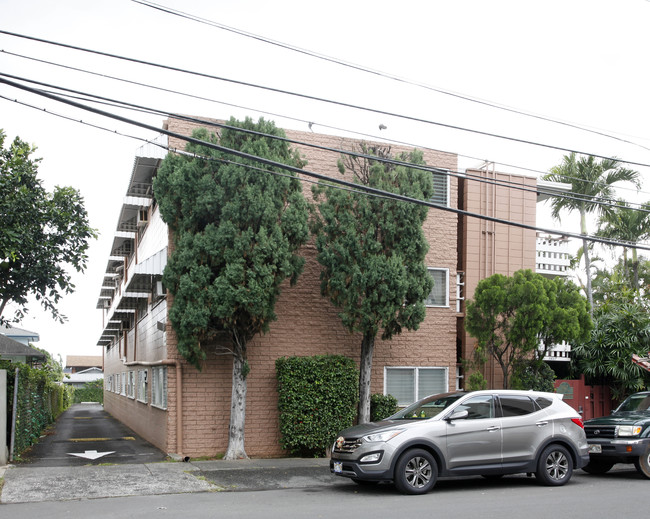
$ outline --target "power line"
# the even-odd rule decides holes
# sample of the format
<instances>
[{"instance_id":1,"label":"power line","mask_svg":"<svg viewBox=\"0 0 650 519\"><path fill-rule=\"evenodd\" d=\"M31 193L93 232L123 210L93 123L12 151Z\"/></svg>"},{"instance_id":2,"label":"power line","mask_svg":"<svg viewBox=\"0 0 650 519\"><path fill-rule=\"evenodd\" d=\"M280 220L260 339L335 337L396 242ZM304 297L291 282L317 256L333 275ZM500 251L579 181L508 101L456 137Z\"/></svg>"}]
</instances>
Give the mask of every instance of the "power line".
<instances>
[{"instance_id":1,"label":"power line","mask_svg":"<svg viewBox=\"0 0 650 519\"><path fill-rule=\"evenodd\" d=\"M245 110L249 110L273 116L304 123L312 126L313 122L302 119L263 110L225 102L176 90L164 88L158 86L96 72L23 55L0 49L0 52L13 56L79 72L139 86L179 95ZM343 128L317 123L321 127L326 128L361 136L408 146L417 147L414 144L392 139L385 138L360 132L357 132ZM511 168L515 168L540 174L545 174L546 172L500 162L494 162ZM569 180L576 180L585 183L595 184L595 182L587 179L581 179L563 175L562 177ZM442 150L437 150L449 153L453 153L459 156L476 160L482 160L480 158ZM36 82L28 79L8 75L7 76L21 79L27 81ZM621 186L618 189L630 191L633 189ZM606 203L615 203L615 200L607 200ZM61 90L66 90L61 87L52 86ZM645 193L636 189L635 191Z\"/></svg>"},{"instance_id":2,"label":"power line","mask_svg":"<svg viewBox=\"0 0 650 519\"><path fill-rule=\"evenodd\" d=\"M229 129L243 133L247 133L295 144L380 162L438 173L460 178L467 178L474 181L539 194L544 194L558 198L562 198L579 201L588 201L581 195L558 194L539 188L535 189L527 188L516 182L499 179L489 179L467 173L442 169L431 166L416 165L390 158L382 158L349 150L344 150L287 138L235 127L217 121L177 114L163 110L130 103L46 83L0 72L0 76L8 77L78 95L74 96L67 94L58 94L71 98L108 105L119 108L125 108L146 113L165 116L213 127ZM619 207L618 201L614 200L597 198L589 201L594 204L609 207ZM646 212L650 212L646 209L629 207L628 209Z\"/></svg>"},{"instance_id":3,"label":"power line","mask_svg":"<svg viewBox=\"0 0 650 519\"><path fill-rule=\"evenodd\" d=\"M331 63L401 83L406 84L488 107L576 129L636 146L649 151L650 148L638 143L606 133L575 124L557 120L547 117L526 112L491 102L460 94L394 75L313 51L275 40L210 20L146 0L132 0L133 2L162 12L206 25L265 43Z\"/></svg>"},{"instance_id":4,"label":"power line","mask_svg":"<svg viewBox=\"0 0 650 519\"><path fill-rule=\"evenodd\" d=\"M155 132L161 133L171 137L205 147L251 161L260 163L266 166L282 169L296 174L303 175L332 184L340 185L368 193L391 198L395 200L417 204L465 216L503 224L530 230L565 236L570 238L583 239L608 245L629 247L629 244L594 236L588 236L548 229L474 213L460 209L453 208L409 197L327 176L307 170L284 164L198 139L155 127L148 124L98 109L23 85L8 80L0 77L0 82L43 97L92 113ZM635 244L636 249L650 251L650 245Z\"/></svg>"},{"instance_id":5,"label":"power line","mask_svg":"<svg viewBox=\"0 0 650 519\"><path fill-rule=\"evenodd\" d=\"M505 136L489 132L472 129L425 119L413 116L409 116L387 111L324 98L272 87L268 87L249 82L227 78L147 61L104 52L11 32L0 29L0 34L4 34L39 42L103 56L135 63L220 81L247 87L264 90L271 92L353 109L407 120L446 128L509 141L566 152L593 156L600 159L617 160L634 166L650 167L649 163L642 163L609 157L554 145L540 143L518 138Z\"/></svg>"}]
</instances>

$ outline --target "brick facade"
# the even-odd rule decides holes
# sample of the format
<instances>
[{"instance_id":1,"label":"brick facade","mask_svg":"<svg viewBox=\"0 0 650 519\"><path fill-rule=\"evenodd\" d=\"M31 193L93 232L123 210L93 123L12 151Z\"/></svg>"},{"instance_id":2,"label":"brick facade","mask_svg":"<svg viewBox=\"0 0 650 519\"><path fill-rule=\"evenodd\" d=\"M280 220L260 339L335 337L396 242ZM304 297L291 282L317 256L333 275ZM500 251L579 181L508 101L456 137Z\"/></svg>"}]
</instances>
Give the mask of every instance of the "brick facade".
<instances>
[{"instance_id":1,"label":"brick facade","mask_svg":"<svg viewBox=\"0 0 650 519\"><path fill-rule=\"evenodd\" d=\"M164 451L194 457L216 455L227 448L231 393L231 358L227 355L209 354L200 371L178 357L175 333L166 319L167 305L174 304L171 295L167 293L166 299L150 307L146 314L138 317L132 329L118 336L118 340L105 349L105 372L107 376L131 370L147 370L150 382L153 370L164 364L167 369L167 407L163 410L152 405L152 383L147 386L147 403L109 390L105 395L105 406L108 411ZM281 456L275 370L275 360L281 356L327 354L342 354L359 361L361 336L348 333L341 324L336 309L320 293L320 266L317 262L315 244L309 243L300 251L307 262L296 286L286 283L276 306L277 320L266 335L253 338L248 349L248 358L251 369L248 379L246 419L246 450L249 456L262 457ZM430 247L425 261L429 267L447 269L449 273L449 307L427 307L427 316L417 332L405 332L389 341L376 340L373 364L371 393L384 392L384 370L387 366L440 367L448 369L448 388L456 388L457 348L456 275L459 264L459 250L468 247L468 240L459 241L459 218L455 213L430 208L424 228ZM340 177L336 164L339 153L295 144L308 163L304 169L333 177ZM353 150L358 140L288 130L288 138L336 149ZM146 231L141 240L142 247L148 248L137 260L144 261L146 256L170 244L161 227L157 207L152 207L149 227L157 236L148 240ZM457 167L456 155L423 149L426 164L454 171ZM195 125L184 121L170 120L164 124L171 131L189 136ZM525 263L526 259L514 259L507 246L504 253L495 250L495 261L516 264ZM450 207L458 206L458 180L450 175ZM171 148L183 149L185 144L171 137L168 142ZM303 187L306 196L311 199L311 183L304 182ZM471 233L480 235L483 231L466 222ZM534 267L534 232L531 253ZM471 198L475 194L469 188L465 194ZM518 205L513 202L510 209L516 213ZM513 243L522 241L518 235L512 238ZM405 149L393 145L393 152ZM463 256L474 260L473 252ZM182 434L182 446L178 440L178 434ZM179 403L183 415L178 417Z\"/></svg>"}]
</instances>

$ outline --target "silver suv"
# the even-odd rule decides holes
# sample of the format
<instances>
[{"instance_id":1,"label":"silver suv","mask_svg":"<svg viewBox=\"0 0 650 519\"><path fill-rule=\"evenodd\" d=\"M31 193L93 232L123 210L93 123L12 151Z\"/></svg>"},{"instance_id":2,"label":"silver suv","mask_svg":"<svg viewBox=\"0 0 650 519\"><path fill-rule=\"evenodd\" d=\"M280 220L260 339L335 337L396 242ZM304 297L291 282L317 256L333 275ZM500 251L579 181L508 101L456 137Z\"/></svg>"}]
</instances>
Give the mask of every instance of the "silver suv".
<instances>
[{"instance_id":1,"label":"silver suv","mask_svg":"<svg viewBox=\"0 0 650 519\"><path fill-rule=\"evenodd\" d=\"M486 390L473 392L456 392L430 396L411 405L383 421L358 425L342 431L332 447L330 469L333 474L349 478L360 484L392 481L400 492L407 494L423 494L430 490L441 476L481 475L487 478L516 473L534 473L543 484L554 486L563 485L570 480L574 468L581 468L589 462L588 446L580 415L564 402L559 394L527 391L501 390Z\"/></svg>"}]
</instances>

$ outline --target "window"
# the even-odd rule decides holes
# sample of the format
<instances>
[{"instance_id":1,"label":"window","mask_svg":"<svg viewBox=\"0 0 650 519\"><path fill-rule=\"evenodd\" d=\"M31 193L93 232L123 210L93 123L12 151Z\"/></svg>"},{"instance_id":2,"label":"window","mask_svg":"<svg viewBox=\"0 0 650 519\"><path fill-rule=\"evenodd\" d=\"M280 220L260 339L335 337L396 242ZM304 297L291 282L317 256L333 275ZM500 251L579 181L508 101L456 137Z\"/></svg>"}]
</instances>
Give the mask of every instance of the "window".
<instances>
[{"instance_id":1,"label":"window","mask_svg":"<svg viewBox=\"0 0 650 519\"><path fill-rule=\"evenodd\" d=\"M455 411L461 411L466 410L468 411L468 415L467 419L483 419L492 418L495 416L494 409L494 399L492 395L480 395L472 398L466 401L458 407Z\"/></svg>"},{"instance_id":2,"label":"window","mask_svg":"<svg viewBox=\"0 0 650 519\"><path fill-rule=\"evenodd\" d=\"M397 400L399 406L406 406L420 399L432 394L442 393L448 391L448 379L447 368L417 368L387 367L385 370L385 393L394 396Z\"/></svg>"},{"instance_id":3,"label":"window","mask_svg":"<svg viewBox=\"0 0 650 519\"><path fill-rule=\"evenodd\" d=\"M437 172L433 172L432 176L434 188L434 195L430 198L430 202L441 205L448 206L449 204L449 177L447 173Z\"/></svg>"},{"instance_id":4,"label":"window","mask_svg":"<svg viewBox=\"0 0 650 519\"><path fill-rule=\"evenodd\" d=\"M167 409L167 368L163 366L164 367L158 367L152 368L152 405L163 409Z\"/></svg>"},{"instance_id":5,"label":"window","mask_svg":"<svg viewBox=\"0 0 650 519\"><path fill-rule=\"evenodd\" d=\"M118 373L114 375L115 379L114 389L115 393L119 394L121 392L121 388L120 383L121 385L120 374Z\"/></svg>"},{"instance_id":6,"label":"window","mask_svg":"<svg viewBox=\"0 0 650 519\"><path fill-rule=\"evenodd\" d=\"M127 381L126 372L122 372L121 377L121 389L120 394L125 396L126 395L126 391Z\"/></svg>"},{"instance_id":7,"label":"window","mask_svg":"<svg viewBox=\"0 0 650 519\"><path fill-rule=\"evenodd\" d=\"M510 417L526 415L536 411L536 407L533 401L528 396L523 396L507 395L509 396L500 395L499 399L501 404L502 413L503 417Z\"/></svg>"},{"instance_id":8,"label":"window","mask_svg":"<svg viewBox=\"0 0 650 519\"><path fill-rule=\"evenodd\" d=\"M147 380L148 378L147 373L147 369L143 370L138 370L138 381L137 398L139 402L148 403L147 396L147 389L148 385Z\"/></svg>"},{"instance_id":9,"label":"window","mask_svg":"<svg viewBox=\"0 0 650 519\"><path fill-rule=\"evenodd\" d=\"M127 396L130 398L135 398L135 372L133 371L129 371L127 381L128 381L127 386Z\"/></svg>"},{"instance_id":10,"label":"window","mask_svg":"<svg viewBox=\"0 0 650 519\"><path fill-rule=\"evenodd\" d=\"M449 269L441 268L428 268L428 271L434 281L434 285L429 295L425 301L426 306L437 307L449 307L449 292L448 288L449 284Z\"/></svg>"},{"instance_id":11,"label":"window","mask_svg":"<svg viewBox=\"0 0 650 519\"><path fill-rule=\"evenodd\" d=\"M111 392L112 390L113 377L112 375L108 375L110 376L106 377L106 391Z\"/></svg>"}]
</instances>

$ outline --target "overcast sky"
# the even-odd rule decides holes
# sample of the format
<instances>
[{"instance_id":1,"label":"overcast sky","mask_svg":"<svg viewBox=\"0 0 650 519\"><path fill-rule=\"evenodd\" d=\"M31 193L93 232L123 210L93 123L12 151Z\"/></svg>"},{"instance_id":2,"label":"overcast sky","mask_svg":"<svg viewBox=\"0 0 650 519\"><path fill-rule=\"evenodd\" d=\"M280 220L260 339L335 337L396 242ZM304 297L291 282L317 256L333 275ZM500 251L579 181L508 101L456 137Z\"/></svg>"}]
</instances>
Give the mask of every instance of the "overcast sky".
<instances>
[{"instance_id":1,"label":"overcast sky","mask_svg":"<svg viewBox=\"0 0 650 519\"><path fill-rule=\"evenodd\" d=\"M334 1L157 0L162 5L226 26L383 73L372 74L325 61L221 28L171 15L129 0L0 0L0 30L331 100L409 117L399 118L150 67L0 34L0 72L168 111L217 118L265 115L282 127L307 130L310 121L315 132L342 134L347 131L458 153L460 169L478 166L482 159L497 162L497 169L539 176L561 161L565 149L634 161L644 180L643 193L621 190L619 195L634 201L650 199L647 177L650 160L648 77L650 2L643 0L512 0ZM68 184L80 190L99 238L90 245L88 272L75 278L77 293L65 298L59 308L70 318L65 325L56 324L34 304L21 327L40 333L39 346L65 359L66 355L100 355L101 314L96 305L119 212L139 142L122 134L153 138L157 134L94 115L0 84L0 124L11 141L16 135L38 147L37 156L43 159L38 172L48 188ZM159 128L164 118L108 108L115 112ZM210 99L202 100L113 80L108 75ZM547 208L540 208L540 225L556 228L573 226L570 218L560 224L547 219ZM27 56L105 75L95 76L30 60ZM485 132L546 145L550 148L490 137ZM526 116L490 106L497 105L540 117ZM80 123L79 119L103 127L106 132ZM17 104L14 100L33 105L36 109Z\"/></svg>"}]
</instances>

